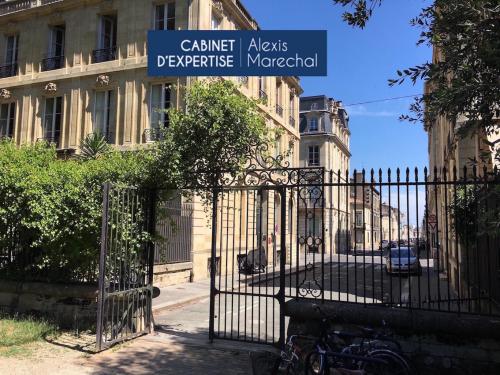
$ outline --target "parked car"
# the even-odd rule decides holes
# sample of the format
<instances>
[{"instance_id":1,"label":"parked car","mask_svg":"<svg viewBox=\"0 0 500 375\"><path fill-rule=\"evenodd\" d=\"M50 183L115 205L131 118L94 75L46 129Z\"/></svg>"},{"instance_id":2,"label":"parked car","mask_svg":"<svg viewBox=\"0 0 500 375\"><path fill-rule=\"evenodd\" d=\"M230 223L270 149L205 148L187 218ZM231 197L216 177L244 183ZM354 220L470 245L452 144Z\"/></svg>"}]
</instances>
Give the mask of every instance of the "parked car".
<instances>
[{"instance_id":1,"label":"parked car","mask_svg":"<svg viewBox=\"0 0 500 375\"><path fill-rule=\"evenodd\" d=\"M415 252L412 248L408 247L402 247L396 248L390 250L386 257L386 272L390 274L402 274L407 273L420 275L422 272L421 266Z\"/></svg>"}]
</instances>

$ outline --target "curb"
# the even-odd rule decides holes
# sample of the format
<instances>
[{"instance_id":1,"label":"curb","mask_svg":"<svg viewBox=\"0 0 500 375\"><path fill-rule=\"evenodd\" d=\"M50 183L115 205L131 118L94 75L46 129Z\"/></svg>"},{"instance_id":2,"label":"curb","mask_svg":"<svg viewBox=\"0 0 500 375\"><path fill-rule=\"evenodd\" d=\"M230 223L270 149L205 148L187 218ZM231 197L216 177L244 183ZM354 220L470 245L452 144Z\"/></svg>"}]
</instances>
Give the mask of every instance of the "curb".
<instances>
[{"instance_id":1,"label":"curb","mask_svg":"<svg viewBox=\"0 0 500 375\"><path fill-rule=\"evenodd\" d=\"M167 302L152 306L152 311L154 315L162 311L169 310L173 310L199 301L210 296L210 294L204 293L204 294L191 297L176 301Z\"/></svg>"}]
</instances>

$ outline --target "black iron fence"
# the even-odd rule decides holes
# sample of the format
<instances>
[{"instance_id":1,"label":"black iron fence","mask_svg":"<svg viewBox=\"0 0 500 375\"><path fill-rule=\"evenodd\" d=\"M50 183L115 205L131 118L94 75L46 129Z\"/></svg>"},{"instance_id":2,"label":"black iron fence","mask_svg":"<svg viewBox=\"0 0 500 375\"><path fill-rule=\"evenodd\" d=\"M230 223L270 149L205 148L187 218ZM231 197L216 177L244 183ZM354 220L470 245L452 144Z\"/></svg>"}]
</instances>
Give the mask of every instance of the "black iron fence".
<instances>
[{"instance_id":1,"label":"black iron fence","mask_svg":"<svg viewBox=\"0 0 500 375\"><path fill-rule=\"evenodd\" d=\"M355 172L327 171L322 168L261 170L251 167L245 177L229 182L225 179L215 191L211 258L218 260L220 273L212 273L211 337L267 343L276 343L284 338L284 305L288 299L312 299L321 302L345 302L367 306L374 305L394 308L492 316L500 316L500 236L498 224L500 195L500 177L498 172L485 169L442 170L366 171Z\"/></svg>"},{"instance_id":2,"label":"black iron fence","mask_svg":"<svg viewBox=\"0 0 500 375\"><path fill-rule=\"evenodd\" d=\"M157 240L155 244L155 264L167 264L187 262L192 261L192 254L193 246L192 242L193 228L193 204L184 202L183 203L181 195L177 197L158 203L158 212L156 226L156 230Z\"/></svg>"}]
</instances>

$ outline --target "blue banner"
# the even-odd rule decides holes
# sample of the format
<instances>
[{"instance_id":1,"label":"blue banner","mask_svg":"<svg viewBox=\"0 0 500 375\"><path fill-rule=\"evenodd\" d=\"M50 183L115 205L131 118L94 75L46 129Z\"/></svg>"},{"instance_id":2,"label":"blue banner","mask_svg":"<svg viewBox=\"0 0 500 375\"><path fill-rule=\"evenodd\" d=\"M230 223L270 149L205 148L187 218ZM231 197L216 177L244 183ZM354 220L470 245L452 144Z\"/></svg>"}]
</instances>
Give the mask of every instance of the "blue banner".
<instances>
[{"instance_id":1,"label":"blue banner","mask_svg":"<svg viewBox=\"0 0 500 375\"><path fill-rule=\"evenodd\" d=\"M256 31L239 30L235 31L149 31L148 36L148 76L327 76L327 31L280 31L276 30Z\"/></svg>"}]
</instances>

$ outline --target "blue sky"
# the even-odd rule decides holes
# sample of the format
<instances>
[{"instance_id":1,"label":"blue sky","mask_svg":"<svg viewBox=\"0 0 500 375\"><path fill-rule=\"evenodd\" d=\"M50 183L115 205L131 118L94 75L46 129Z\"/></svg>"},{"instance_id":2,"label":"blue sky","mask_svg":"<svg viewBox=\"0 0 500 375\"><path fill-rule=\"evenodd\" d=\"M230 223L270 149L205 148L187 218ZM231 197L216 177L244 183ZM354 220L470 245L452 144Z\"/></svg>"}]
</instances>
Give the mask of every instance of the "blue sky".
<instances>
[{"instance_id":1,"label":"blue sky","mask_svg":"<svg viewBox=\"0 0 500 375\"><path fill-rule=\"evenodd\" d=\"M421 82L414 86L410 83L393 88L388 87L387 79L395 77L395 71L429 60L431 56L431 49L425 46L415 46L420 30L410 26L409 20L418 14L419 10L429 2L428 0L385 0L382 6L375 11L375 15L364 30L354 29L343 22L341 16L343 9L339 6L335 6L331 0L243 0L244 4L259 23L263 29L313 29L328 30L329 73L327 77L303 77L302 84L306 95L325 94L338 100L342 100L346 105L380 99L419 94L424 90ZM351 168L413 168L427 166L427 137L420 124L412 124L398 120L399 115L406 112L412 99L404 99L379 103L351 106L347 107L350 116L352 161Z\"/></svg>"}]
</instances>

